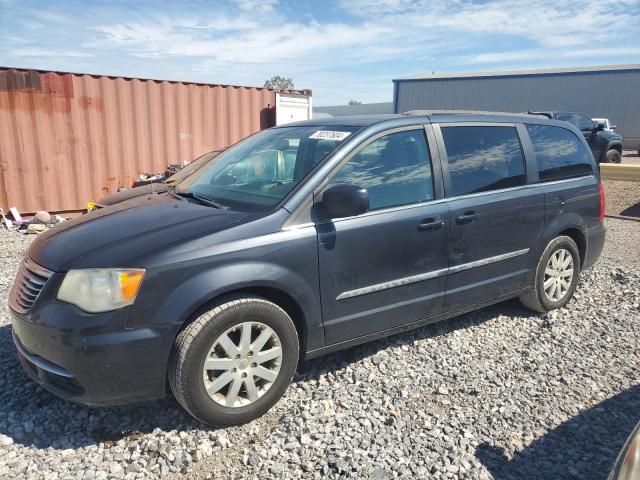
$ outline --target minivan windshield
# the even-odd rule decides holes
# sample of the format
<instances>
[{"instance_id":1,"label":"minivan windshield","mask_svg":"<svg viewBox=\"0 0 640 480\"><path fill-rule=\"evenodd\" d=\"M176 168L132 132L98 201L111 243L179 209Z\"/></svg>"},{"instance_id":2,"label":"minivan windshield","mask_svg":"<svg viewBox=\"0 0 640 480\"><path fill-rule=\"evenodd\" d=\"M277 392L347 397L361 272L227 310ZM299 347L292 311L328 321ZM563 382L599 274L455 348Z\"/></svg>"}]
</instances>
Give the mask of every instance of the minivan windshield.
<instances>
[{"instance_id":1,"label":"minivan windshield","mask_svg":"<svg viewBox=\"0 0 640 480\"><path fill-rule=\"evenodd\" d=\"M360 128L352 126L295 126L269 129L255 134L220 154L210 166L201 169L180 183L175 192L186 196L206 198L222 206L241 211L260 212L272 209L341 143Z\"/></svg>"}]
</instances>

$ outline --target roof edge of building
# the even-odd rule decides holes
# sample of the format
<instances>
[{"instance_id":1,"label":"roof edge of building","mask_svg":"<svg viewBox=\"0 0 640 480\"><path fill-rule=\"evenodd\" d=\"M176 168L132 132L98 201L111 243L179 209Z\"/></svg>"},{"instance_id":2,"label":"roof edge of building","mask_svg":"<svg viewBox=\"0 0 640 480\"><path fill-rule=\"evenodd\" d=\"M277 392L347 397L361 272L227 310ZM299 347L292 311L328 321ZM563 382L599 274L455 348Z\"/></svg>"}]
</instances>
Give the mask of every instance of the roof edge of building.
<instances>
[{"instance_id":1,"label":"roof edge of building","mask_svg":"<svg viewBox=\"0 0 640 480\"><path fill-rule=\"evenodd\" d=\"M579 67L541 69L494 71L472 72L423 74L397 79L392 79L394 83L409 81L420 81L435 80L458 79L493 78L557 75L603 73L634 71L640 71L640 64L622 64L618 65L610 65Z\"/></svg>"}]
</instances>

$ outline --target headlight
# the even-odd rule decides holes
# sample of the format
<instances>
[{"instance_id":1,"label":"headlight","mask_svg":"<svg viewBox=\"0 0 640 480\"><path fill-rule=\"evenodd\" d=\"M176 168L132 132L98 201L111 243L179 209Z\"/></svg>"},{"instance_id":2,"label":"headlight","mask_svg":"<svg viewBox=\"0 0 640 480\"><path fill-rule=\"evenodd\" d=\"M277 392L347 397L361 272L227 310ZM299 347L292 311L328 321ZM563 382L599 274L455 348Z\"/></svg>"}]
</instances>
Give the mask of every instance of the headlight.
<instances>
[{"instance_id":1,"label":"headlight","mask_svg":"<svg viewBox=\"0 0 640 480\"><path fill-rule=\"evenodd\" d=\"M57 299L73 304L90 313L96 313L114 310L133 304L145 274L145 269L88 269L84 270L71 270L67 272L58 292Z\"/></svg>"}]
</instances>

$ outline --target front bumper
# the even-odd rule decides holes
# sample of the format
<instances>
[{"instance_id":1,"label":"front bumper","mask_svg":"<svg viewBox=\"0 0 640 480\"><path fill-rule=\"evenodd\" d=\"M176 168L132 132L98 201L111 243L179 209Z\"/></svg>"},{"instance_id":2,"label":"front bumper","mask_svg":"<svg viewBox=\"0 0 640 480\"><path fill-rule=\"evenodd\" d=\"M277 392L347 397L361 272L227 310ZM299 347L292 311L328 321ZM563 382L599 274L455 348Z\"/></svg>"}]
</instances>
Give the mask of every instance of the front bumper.
<instances>
[{"instance_id":1,"label":"front bumper","mask_svg":"<svg viewBox=\"0 0 640 480\"><path fill-rule=\"evenodd\" d=\"M93 406L129 404L164 397L166 388L166 369L169 353L178 328L176 324L130 329L112 327L119 324L118 312L92 315L88 327L85 314L79 312L75 307L53 301L36 313L21 315L13 312L13 336L20 362L28 375L41 386L58 396L73 402ZM71 325L83 325L87 328L67 328Z\"/></svg>"}]
</instances>

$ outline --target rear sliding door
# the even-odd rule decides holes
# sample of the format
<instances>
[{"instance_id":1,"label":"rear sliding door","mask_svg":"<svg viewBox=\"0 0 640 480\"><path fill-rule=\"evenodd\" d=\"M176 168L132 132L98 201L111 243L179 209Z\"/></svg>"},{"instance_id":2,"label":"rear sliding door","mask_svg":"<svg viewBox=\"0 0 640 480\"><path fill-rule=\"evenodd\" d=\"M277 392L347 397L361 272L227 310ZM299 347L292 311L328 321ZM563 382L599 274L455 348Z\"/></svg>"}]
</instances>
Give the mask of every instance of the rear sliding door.
<instances>
[{"instance_id":1,"label":"rear sliding door","mask_svg":"<svg viewBox=\"0 0 640 480\"><path fill-rule=\"evenodd\" d=\"M449 311L484 303L520 290L526 273L536 265L532 256L537 255L536 245L540 240L544 226L545 206L544 195L539 187L531 182L537 175L533 172L528 173L525 151L518 132L525 127L509 124L462 123L458 124L442 124L436 129L443 154L443 169L445 194L449 208L451 231L449 255L449 267L444 310Z\"/></svg>"}]
</instances>

